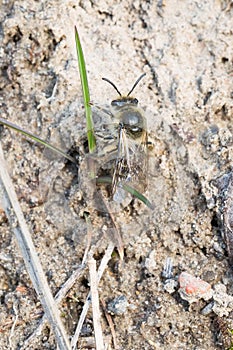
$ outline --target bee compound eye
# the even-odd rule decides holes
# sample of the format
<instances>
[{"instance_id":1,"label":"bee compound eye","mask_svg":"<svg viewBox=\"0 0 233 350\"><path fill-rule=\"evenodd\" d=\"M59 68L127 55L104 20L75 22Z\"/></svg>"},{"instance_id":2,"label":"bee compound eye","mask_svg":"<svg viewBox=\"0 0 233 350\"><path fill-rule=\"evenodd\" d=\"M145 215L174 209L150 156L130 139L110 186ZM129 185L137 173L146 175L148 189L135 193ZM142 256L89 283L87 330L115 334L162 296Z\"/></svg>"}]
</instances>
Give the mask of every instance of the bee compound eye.
<instances>
[{"instance_id":1,"label":"bee compound eye","mask_svg":"<svg viewBox=\"0 0 233 350\"><path fill-rule=\"evenodd\" d=\"M130 103L131 101L131 104L136 105L138 105L138 100L136 98L132 98L134 99L131 99Z\"/></svg>"}]
</instances>

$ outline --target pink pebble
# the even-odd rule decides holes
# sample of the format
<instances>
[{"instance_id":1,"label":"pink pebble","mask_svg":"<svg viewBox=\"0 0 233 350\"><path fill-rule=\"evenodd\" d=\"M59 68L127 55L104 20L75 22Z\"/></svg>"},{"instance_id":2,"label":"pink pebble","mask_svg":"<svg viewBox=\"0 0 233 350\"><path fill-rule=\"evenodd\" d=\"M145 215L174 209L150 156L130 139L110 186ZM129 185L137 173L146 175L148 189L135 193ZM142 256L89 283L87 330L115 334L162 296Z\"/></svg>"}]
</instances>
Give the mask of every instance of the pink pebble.
<instances>
[{"instance_id":1,"label":"pink pebble","mask_svg":"<svg viewBox=\"0 0 233 350\"><path fill-rule=\"evenodd\" d=\"M197 300L200 298L205 298L205 297L209 298L210 293L211 289L211 285L208 283L204 281L199 278L195 277L190 274L186 272L182 272L179 277L180 288L179 291L183 299L189 300L189 299L193 301Z\"/></svg>"}]
</instances>

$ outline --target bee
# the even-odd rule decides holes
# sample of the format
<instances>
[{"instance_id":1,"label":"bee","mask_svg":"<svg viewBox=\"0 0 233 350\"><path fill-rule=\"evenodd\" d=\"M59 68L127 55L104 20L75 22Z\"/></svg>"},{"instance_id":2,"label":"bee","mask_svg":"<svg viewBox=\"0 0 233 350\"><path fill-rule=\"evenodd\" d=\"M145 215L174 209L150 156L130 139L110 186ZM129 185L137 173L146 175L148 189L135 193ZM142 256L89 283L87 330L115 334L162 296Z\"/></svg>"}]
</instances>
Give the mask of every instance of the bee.
<instances>
[{"instance_id":1,"label":"bee","mask_svg":"<svg viewBox=\"0 0 233 350\"><path fill-rule=\"evenodd\" d=\"M129 185L134 189L142 193L144 193L147 187L147 148L148 140L146 120L143 111L138 106L138 100L135 98L130 96L134 89L145 75L143 73L137 80L127 95L123 96L115 85L108 78L101 78L105 81L112 85L119 95L120 97L112 101L110 112L111 120L116 124L115 131L110 132L111 136L104 137L111 143L111 140L116 145L112 152L108 153L108 159L100 169L108 169L111 179L111 195L114 201L118 203L123 203L124 199L127 195L123 184Z\"/></svg>"}]
</instances>

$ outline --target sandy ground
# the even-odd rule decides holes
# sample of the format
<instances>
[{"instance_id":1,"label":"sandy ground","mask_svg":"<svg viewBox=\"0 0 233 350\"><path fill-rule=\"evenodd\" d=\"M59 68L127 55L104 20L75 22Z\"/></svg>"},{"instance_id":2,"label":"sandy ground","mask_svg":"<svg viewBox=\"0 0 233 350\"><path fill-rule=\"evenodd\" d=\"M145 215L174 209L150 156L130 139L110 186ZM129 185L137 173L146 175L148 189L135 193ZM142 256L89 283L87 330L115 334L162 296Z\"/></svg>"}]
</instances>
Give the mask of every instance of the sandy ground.
<instances>
[{"instance_id":1,"label":"sandy ground","mask_svg":"<svg viewBox=\"0 0 233 350\"><path fill-rule=\"evenodd\" d=\"M78 170L36 144L5 128L1 130L1 140L13 182L52 291L54 294L80 264L86 245L87 225L83 216L84 211L91 213L93 239L99 244L94 255L97 261L101 260L109 238L107 234L100 238L106 225L104 216L96 214L83 185L83 140L85 124L82 108L82 95L75 50L74 25L78 28L86 58L91 97L94 104L106 106L116 97L116 92L100 78L106 77L113 81L123 93L127 93L135 81L143 72L148 73L134 92L146 114L150 142L147 197L155 204L152 212L135 200L121 212L114 214L124 242L124 262L120 265L117 249L99 286L100 297L109 306L120 296L129 303L120 315L112 314L118 348L123 350L160 349L227 349L231 346L232 312L233 278L228 256L231 252L231 186L231 180L225 182L220 193L216 187L216 179L231 172L233 144L232 125L232 1L115 1L1 1L1 52L1 116L67 150L72 149L79 156L80 165ZM37 326L42 312L40 305L27 273L16 241L3 211L1 211L0 274L0 349L19 349ZM67 333L72 336L88 291L88 270L81 277L60 305ZM204 300L200 291L189 291L195 300L184 300L179 293L178 276L185 271L209 283L213 292L212 299ZM51 329L47 325L41 334L26 348L31 349L57 349ZM92 315L89 311L77 349L94 348ZM105 339L111 343L111 332L103 314L102 323ZM173 270L166 273L163 268L169 260ZM16 326L11 328L17 314L18 318ZM202 311L208 305L209 312ZM223 238L225 232L227 244Z\"/></svg>"}]
</instances>

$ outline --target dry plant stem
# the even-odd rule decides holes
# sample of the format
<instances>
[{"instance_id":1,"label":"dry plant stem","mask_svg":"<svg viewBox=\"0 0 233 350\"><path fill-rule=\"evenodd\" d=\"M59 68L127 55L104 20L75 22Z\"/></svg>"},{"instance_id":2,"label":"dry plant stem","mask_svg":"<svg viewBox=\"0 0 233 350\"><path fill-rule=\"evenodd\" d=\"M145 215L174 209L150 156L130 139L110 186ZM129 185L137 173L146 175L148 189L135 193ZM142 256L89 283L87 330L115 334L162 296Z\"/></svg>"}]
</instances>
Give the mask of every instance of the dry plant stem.
<instances>
[{"instance_id":1,"label":"dry plant stem","mask_svg":"<svg viewBox=\"0 0 233 350\"><path fill-rule=\"evenodd\" d=\"M89 218L86 219L88 228L87 233L87 244L82 261L82 263L80 267L74 272L64 284L58 292L55 297L55 301L59 304L66 295L71 288L75 282L80 276L85 267L87 258L88 252L90 248L92 235L91 224ZM37 328L36 329L31 335L24 343L24 345L19 349L24 350L28 349L30 345L34 338L35 338L41 334L44 324L45 326L46 318L44 314Z\"/></svg>"},{"instance_id":2,"label":"dry plant stem","mask_svg":"<svg viewBox=\"0 0 233 350\"><path fill-rule=\"evenodd\" d=\"M73 350L76 349L76 345L78 341L79 336L87 313L91 302L91 292L89 292L80 317L75 333L72 339L71 344ZM114 248L115 247L113 242L110 242L108 247L102 260L98 270L97 278L97 282L99 285L99 282L106 268L108 263L111 258Z\"/></svg>"},{"instance_id":3,"label":"dry plant stem","mask_svg":"<svg viewBox=\"0 0 233 350\"><path fill-rule=\"evenodd\" d=\"M91 292L92 310L93 320L96 348L98 350L104 350L104 344L101 323L100 318L101 320L100 311L99 300L98 285L98 281L96 267L96 263L95 258L91 257L88 262L89 271L90 277L90 286Z\"/></svg>"},{"instance_id":4,"label":"dry plant stem","mask_svg":"<svg viewBox=\"0 0 233 350\"><path fill-rule=\"evenodd\" d=\"M116 334L114 327L114 326L111 315L107 312L105 301L102 299L100 299L104 312L106 318L110 328L112 336L114 349L118 349Z\"/></svg>"},{"instance_id":5,"label":"dry plant stem","mask_svg":"<svg viewBox=\"0 0 233 350\"><path fill-rule=\"evenodd\" d=\"M55 300L58 305L66 295L76 281L81 275L84 269L85 269L85 265L82 264L76 271L72 273L72 274L69 278L64 284L58 292L55 297ZM19 349L23 350L30 349L30 345L34 338L35 338L41 334L44 324L45 326L46 320L46 316L44 315L40 321L39 325L36 329L31 335L24 343L24 345Z\"/></svg>"},{"instance_id":6,"label":"dry plant stem","mask_svg":"<svg viewBox=\"0 0 233 350\"><path fill-rule=\"evenodd\" d=\"M5 161L2 148L0 143L0 195L3 207L10 223L13 221L16 215L18 223L12 227L22 254L27 270L47 318L54 332L57 344L60 350L66 350L71 349L67 335L61 320L57 306L51 292L41 264L32 241L31 236L26 223L15 192L13 184L7 171L7 165ZM14 216L11 216L13 212Z\"/></svg>"},{"instance_id":7,"label":"dry plant stem","mask_svg":"<svg viewBox=\"0 0 233 350\"><path fill-rule=\"evenodd\" d=\"M77 268L76 272L75 270L69 278L63 285L56 295L55 298L56 303L59 304L66 295L78 278L79 278L86 266L86 261L88 253L88 251L90 247L91 238L91 234L88 229L88 234L87 247L86 247L82 261L82 263L79 268ZM45 314L40 321L39 325L36 329L31 335L24 343L24 345L19 349L24 350L28 349L30 344L33 340L33 339L41 334L44 324L45 326L46 319Z\"/></svg>"},{"instance_id":8,"label":"dry plant stem","mask_svg":"<svg viewBox=\"0 0 233 350\"><path fill-rule=\"evenodd\" d=\"M13 304L13 310L15 314L15 318L13 324L11 328L9 339L9 348L12 349L13 349L13 345L11 339L13 338L14 334L14 332L16 325L17 324L19 315L18 314L18 304L17 306L15 301Z\"/></svg>"}]
</instances>

